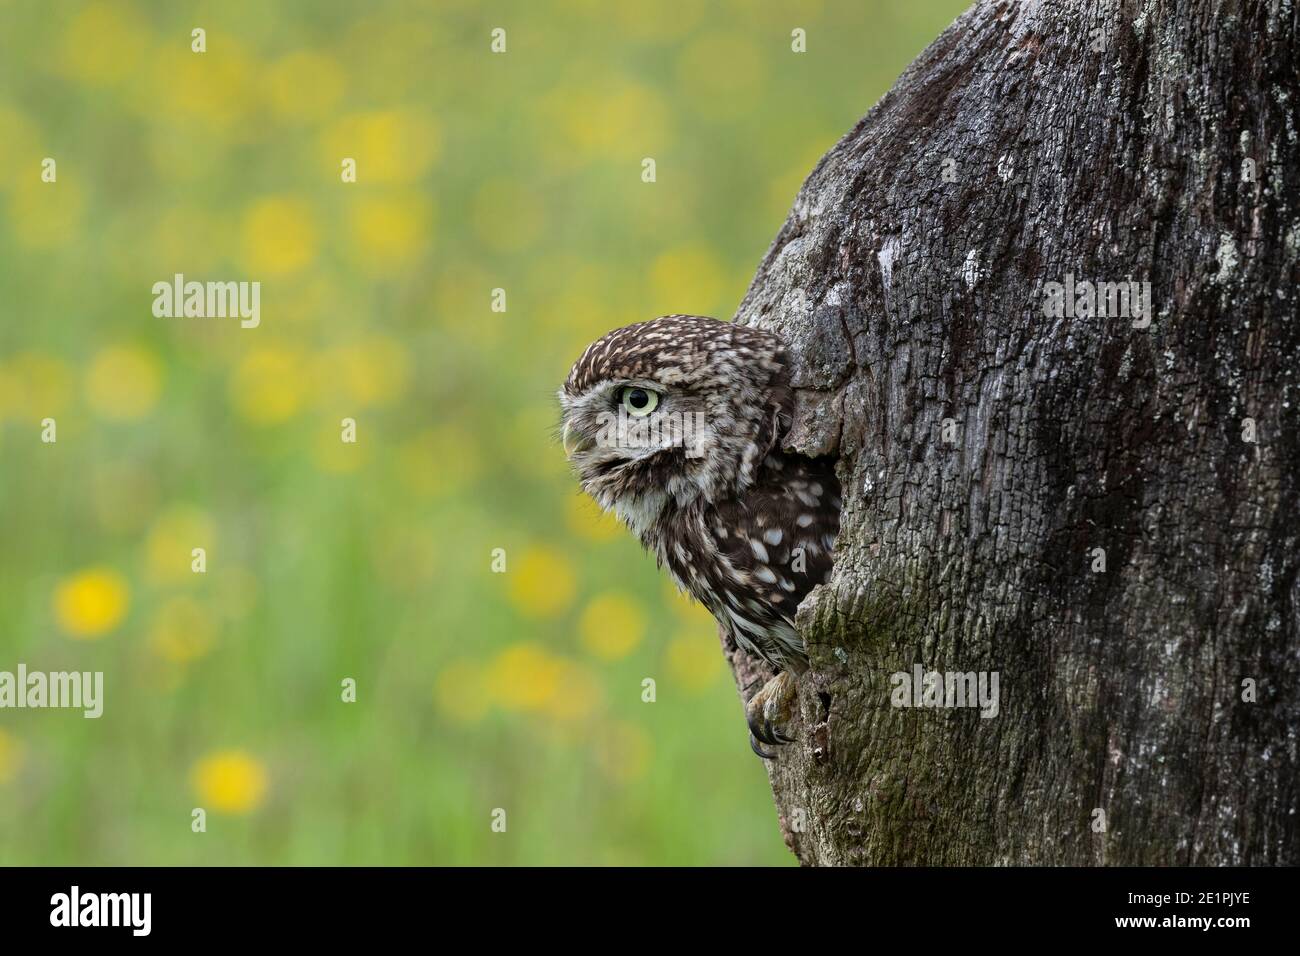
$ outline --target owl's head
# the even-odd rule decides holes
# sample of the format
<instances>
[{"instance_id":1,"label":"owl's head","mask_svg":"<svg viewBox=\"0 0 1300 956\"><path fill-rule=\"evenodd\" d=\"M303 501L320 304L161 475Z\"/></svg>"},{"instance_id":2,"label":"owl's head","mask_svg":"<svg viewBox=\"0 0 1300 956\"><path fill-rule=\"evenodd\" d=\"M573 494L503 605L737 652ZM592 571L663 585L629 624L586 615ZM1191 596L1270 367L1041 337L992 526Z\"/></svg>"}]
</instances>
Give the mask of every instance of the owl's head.
<instances>
[{"instance_id":1,"label":"owl's head","mask_svg":"<svg viewBox=\"0 0 1300 956\"><path fill-rule=\"evenodd\" d=\"M616 329L590 345L576 362L560 392L564 449L585 491L640 532L672 500L682 507L702 496L709 501L737 493L752 482L755 469L787 428L791 400L784 350L780 339L768 332L697 316L672 315Z\"/></svg>"}]
</instances>

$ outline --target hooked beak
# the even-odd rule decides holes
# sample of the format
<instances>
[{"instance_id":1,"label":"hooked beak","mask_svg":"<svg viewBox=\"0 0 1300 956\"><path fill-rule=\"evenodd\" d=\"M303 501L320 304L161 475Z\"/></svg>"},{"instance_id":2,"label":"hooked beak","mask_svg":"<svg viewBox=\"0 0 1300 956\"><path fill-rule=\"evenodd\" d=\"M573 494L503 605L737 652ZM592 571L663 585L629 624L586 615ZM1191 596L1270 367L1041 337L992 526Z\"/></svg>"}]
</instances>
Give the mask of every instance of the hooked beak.
<instances>
[{"instance_id":1,"label":"hooked beak","mask_svg":"<svg viewBox=\"0 0 1300 956\"><path fill-rule=\"evenodd\" d=\"M595 445L593 441L574 429L566 421L562 433L562 443L567 458L571 458L577 453L588 449Z\"/></svg>"}]
</instances>

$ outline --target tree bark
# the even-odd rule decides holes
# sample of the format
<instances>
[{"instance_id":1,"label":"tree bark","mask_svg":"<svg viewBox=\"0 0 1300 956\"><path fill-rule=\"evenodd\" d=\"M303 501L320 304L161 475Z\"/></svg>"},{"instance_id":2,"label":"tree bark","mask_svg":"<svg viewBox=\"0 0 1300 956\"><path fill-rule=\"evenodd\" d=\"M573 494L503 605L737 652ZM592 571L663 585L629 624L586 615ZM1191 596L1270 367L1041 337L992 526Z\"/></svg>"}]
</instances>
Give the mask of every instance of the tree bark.
<instances>
[{"instance_id":1,"label":"tree bark","mask_svg":"<svg viewBox=\"0 0 1300 956\"><path fill-rule=\"evenodd\" d=\"M796 737L768 767L785 840L803 864L1297 864L1300 702L1299 318L1300 172L1297 5L1290 0L1152 0L1113 2L979 2L935 41L809 176L735 318L783 334L793 347L800 404L786 446L805 455L837 454L845 499L834 574L799 610L812 668L800 680ZM1000 701L996 717L970 707L897 706L899 677L925 671L998 674ZM1137 316L1053 313L1054 283L1123 282L1150 282L1150 325ZM730 648L739 685L752 686L760 666Z\"/></svg>"}]
</instances>

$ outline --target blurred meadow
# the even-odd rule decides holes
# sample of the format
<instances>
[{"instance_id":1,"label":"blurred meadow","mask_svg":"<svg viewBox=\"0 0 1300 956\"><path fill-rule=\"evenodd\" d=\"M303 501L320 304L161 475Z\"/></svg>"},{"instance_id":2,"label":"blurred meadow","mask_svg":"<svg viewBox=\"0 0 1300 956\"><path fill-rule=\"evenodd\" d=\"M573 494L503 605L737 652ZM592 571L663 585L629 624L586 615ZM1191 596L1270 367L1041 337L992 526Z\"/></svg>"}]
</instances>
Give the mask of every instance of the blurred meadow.
<instances>
[{"instance_id":1,"label":"blurred meadow","mask_svg":"<svg viewBox=\"0 0 1300 956\"><path fill-rule=\"evenodd\" d=\"M47 2L0 2L0 669L104 671L104 715L95 721L70 710L0 710L0 864L791 864L710 616L679 597L628 534L579 497L554 436L554 391L583 347L609 328L675 311L730 317L808 171L966 4L957 0L667 3L637 2ZM261 326L244 330L236 319L154 317L152 286L178 273L191 280L261 281ZM357 443L340 441L342 418L356 418ZM341 182L342 158L356 159L357 182ZM191 52L192 28L206 29L206 53ZM793 28L807 30L807 53L791 51ZM206 549L206 573L191 571L192 548ZM206 809L206 833L191 832L193 808ZM489 49L495 27L506 29L506 53ZM492 832L493 809L507 810L507 832ZM343 679L356 679L356 703L341 701ZM57 421L57 442L40 440L45 418ZM657 681L656 702L641 701L645 677ZM656 160L656 182L642 182L644 158ZM44 158L56 160L57 181L42 181ZM493 289L505 289L506 312L491 310ZM492 573L495 548L506 551L506 573Z\"/></svg>"}]
</instances>

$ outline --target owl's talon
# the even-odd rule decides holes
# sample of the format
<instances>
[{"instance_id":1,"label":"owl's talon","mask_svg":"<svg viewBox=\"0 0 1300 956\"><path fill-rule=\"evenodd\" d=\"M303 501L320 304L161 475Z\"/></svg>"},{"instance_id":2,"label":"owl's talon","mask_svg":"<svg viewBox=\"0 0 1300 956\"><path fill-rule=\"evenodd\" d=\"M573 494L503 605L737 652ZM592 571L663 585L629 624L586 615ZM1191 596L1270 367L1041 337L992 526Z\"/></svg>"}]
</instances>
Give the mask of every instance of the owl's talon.
<instances>
[{"instance_id":1,"label":"owl's talon","mask_svg":"<svg viewBox=\"0 0 1300 956\"><path fill-rule=\"evenodd\" d=\"M752 732L749 738L751 748L756 755L765 760L772 760L776 755L762 749L758 741Z\"/></svg>"},{"instance_id":2,"label":"owl's talon","mask_svg":"<svg viewBox=\"0 0 1300 956\"><path fill-rule=\"evenodd\" d=\"M764 741L775 745L781 745L794 742L794 738L786 734L776 725L769 720L765 718L763 722L763 728L765 732Z\"/></svg>"},{"instance_id":3,"label":"owl's talon","mask_svg":"<svg viewBox=\"0 0 1300 956\"><path fill-rule=\"evenodd\" d=\"M770 759L776 754L768 754L758 749L758 743L778 746L793 742L794 738L785 733L781 728L793 715L793 707L796 697L795 682L790 672L782 672L767 682L746 704L746 715L751 734L751 746L760 757Z\"/></svg>"},{"instance_id":4,"label":"owl's talon","mask_svg":"<svg viewBox=\"0 0 1300 956\"><path fill-rule=\"evenodd\" d=\"M764 744L775 745L779 742L772 735L770 722L763 717L761 704L755 708L753 704L753 698L747 708L747 720L752 741L756 741Z\"/></svg>"}]
</instances>

